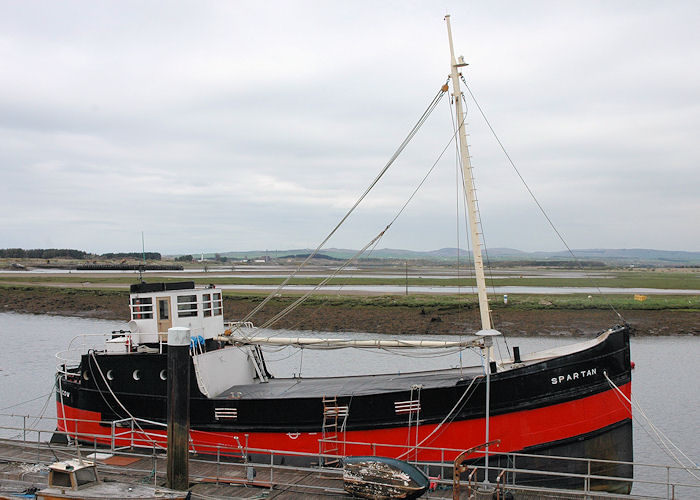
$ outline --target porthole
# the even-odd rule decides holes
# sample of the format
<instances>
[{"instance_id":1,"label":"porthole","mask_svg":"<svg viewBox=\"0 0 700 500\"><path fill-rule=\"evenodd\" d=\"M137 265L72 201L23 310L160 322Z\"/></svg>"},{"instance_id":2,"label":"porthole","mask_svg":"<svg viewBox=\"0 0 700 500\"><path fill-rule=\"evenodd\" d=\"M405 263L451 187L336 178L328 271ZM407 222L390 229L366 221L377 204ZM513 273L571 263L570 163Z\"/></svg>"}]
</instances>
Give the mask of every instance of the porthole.
<instances>
[{"instance_id":1,"label":"porthole","mask_svg":"<svg viewBox=\"0 0 700 500\"><path fill-rule=\"evenodd\" d=\"M160 379L165 381L166 379L167 381L167 371L165 370L161 370L160 373Z\"/></svg>"},{"instance_id":2,"label":"porthole","mask_svg":"<svg viewBox=\"0 0 700 500\"><path fill-rule=\"evenodd\" d=\"M108 370L106 376L107 379L111 381L115 379L114 378L113 370Z\"/></svg>"},{"instance_id":3,"label":"porthole","mask_svg":"<svg viewBox=\"0 0 700 500\"><path fill-rule=\"evenodd\" d=\"M140 370L134 370L133 374L132 375L134 380L136 381L140 380L141 376L140 375Z\"/></svg>"},{"instance_id":4,"label":"porthole","mask_svg":"<svg viewBox=\"0 0 700 500\"><path fill-rule=\"evenodd\" d=\"M90 379L89 375L87 371L83 371L82 376L83 379L87 381Z\"/></svg>"}]
</instances>

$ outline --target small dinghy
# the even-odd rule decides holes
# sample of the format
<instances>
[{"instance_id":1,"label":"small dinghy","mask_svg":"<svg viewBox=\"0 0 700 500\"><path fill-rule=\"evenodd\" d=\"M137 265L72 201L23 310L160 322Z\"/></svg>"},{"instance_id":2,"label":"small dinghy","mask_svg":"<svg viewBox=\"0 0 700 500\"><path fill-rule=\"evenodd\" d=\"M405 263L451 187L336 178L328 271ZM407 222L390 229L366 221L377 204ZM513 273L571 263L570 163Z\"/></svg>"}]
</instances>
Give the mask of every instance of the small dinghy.
<instances>
[{"instance_id":1,"label":"small dinghy","mask_svg":"<svg viewBox=\"0 0 700 500\"><path fill-rule=\"evenodd\" d=\"M345 458L343 476L345 491L357 497L379 500L398 499L412 499L420 497L428 489L430 482L429 478L419 469L403 461L390 458L374 456L355 456Z\"/></svg>"}]
</instances>

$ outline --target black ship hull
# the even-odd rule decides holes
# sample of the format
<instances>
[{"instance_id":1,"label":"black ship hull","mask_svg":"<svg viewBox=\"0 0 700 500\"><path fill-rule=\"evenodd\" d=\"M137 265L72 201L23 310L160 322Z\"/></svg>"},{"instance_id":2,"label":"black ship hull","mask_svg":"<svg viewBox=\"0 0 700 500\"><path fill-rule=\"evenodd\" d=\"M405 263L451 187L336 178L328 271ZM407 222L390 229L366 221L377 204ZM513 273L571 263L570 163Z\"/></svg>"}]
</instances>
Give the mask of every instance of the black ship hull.
<instances>
[{"instance_id":1,"label":"black ship hull","mask_svg":"<svg viewBox=\"0 0 700 500\"><path fill-rule=\"evenodd\" d=\"M192 369L190 412L192 446L196 452L217 454L223 447L234 451L245 447L247 455L255 455L257 450L277 450L287 463L303 461L321 453L336 453L341 456L376 455L420 462L452 461L461 451L485 442L485 378L480 370L446 370L395 375L377 375L307 379L272 379L268 382L235 386L215 398L206 398L197 388L196 377ZM601 460L632 461L631 408L619 393L629 396L631 389L629 334L625 327L616 327L581 348L514 366L491 375L490 438L500 440L500 445L490 451L497 453L521 452L539 455L515 465L528 468L543 464L547 469L586 474L586 463L559 465L545 456L576 457ZM60 430L106 444L151 446L165 443L166 389L166 354L129 354L95 353L83 356L80 366L59 375L58 408ZM153 423L117 438L111 437L112 423L132 416ZM631 466L601 466L592 473L631 478ZM602 481L598 488L628 492L628 484ZM517 482L549 482L548 478L522 476ZM494 456L491 463L501 468L500 459ZM553 479L554 484L562 486L562 480ZM611 387L606 376L620 389Z\"/></svg>"}]
</instances>

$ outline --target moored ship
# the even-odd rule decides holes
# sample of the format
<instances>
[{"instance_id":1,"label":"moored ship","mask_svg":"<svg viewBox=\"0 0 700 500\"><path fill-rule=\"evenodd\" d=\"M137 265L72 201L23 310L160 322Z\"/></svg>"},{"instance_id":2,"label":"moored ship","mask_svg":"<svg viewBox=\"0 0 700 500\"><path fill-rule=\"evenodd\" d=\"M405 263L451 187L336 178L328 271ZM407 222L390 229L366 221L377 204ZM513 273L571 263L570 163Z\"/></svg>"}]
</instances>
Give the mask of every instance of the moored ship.
<instances>
[{"instance_id":1,"label":"moored ship","mask_svg":"<svg viewBox=\"0 0 700 500\"><path fill-rule=\"evenodd\" d=\"M79 365L60 367L57 396L59 431L93 437L105 444L111 444L112 423L138 417L141 428L115 439L118 446L166 444L165 421L167 402L167 330L172 326L185 326L192 331L190 417L192 450L212 453L221 446L279 450L310 455L329 451L327 438L328 408L334 408L341 434L339 454L349 456L371 453L420 462L451 461L458 452L445 455L439 448L458 450L476 446L484 441L486 380L482 366L429 371L342 377L276 378L267 371L261 346L267 343L315 346L364 343L409 348L410 341L361 341L302 338L288 339L225 335L221 290L214 287L195 288L192 282L131 285L131 333L115 335L104 349L83 353ZM629 397L631 381L628 327L618 326L582 343L490 362L490 439L500 440L499 453L517 451L528 453L622 461L632 461L631 412L607 381L606 376ZM443 347L483 347L483 337L444 343ZM627 477L631 471L617 470L606 474ZM419 342L420 347L436 347L437 341ZM286 459L293 464L295 458L291 453Z\"/></svg>"},{"instance_id":2,"label":"moored ship","mask_svg":"<svg viewBox=\"0 0 700 500\"><path fill-rule=\"evenodd\" d=\"M500 335L492 326L485 283L477 209L464 128L460 123L458 138L481 315L481 330L468 340L442 341L363 340L265 337L248 323L224 324L222 290L214 286L196 287L193 282L169 283L139 283L131 286L129 330L115 334L103 347L83 353L78 363L62 363L57 376L58 429L79 439L120 446L165 446L166 434L168 329L185 326L191 333L190 441L193 452L216 453L223 447L240 450L246 460L255 458L255 450L275 450L279 459L291 464L311 457L377 455L420 463L452 461L463 450L498 441L498 453L519 452L530 454L518 467L535 469L550 456L576 457L625 462L632 462L632 425L630 405L618 396L632 394L628 326L611 326L589 341L522 356L516 348L508 358L495 359L492 350L493 338ZM432 348L477 349L483 356L483 365L426 371L355 376L275 377L265 363L263 346L286 345L308 348ZM467 64L454 58L450 33L451 77L457 117L463 117L459 69ZM591 472L600 476L631 477L632 466L599 464ZM629 492L629 483L599 478L593 488ZM115 436L114 429L129 420L139 425ZM475 452L471 459L488 461L488 445L485 454ZM583 462L568 472L586 472ZM497 465L500 454L490 464Z\"/></svg>"}]
</instances>

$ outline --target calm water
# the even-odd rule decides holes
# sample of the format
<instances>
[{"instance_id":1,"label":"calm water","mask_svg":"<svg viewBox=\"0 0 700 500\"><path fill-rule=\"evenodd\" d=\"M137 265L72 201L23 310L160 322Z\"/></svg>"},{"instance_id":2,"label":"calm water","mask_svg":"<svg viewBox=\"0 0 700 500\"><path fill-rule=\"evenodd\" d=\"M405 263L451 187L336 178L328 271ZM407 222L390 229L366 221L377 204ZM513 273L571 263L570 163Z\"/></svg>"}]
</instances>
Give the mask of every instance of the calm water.
<instances>
[{"instance_id":1,"label":"calm water","mask_svg":"<svg viewBox=\"0 0 700 500\"><path fill-rule=\"evenodd\" d=\"M46 416L55 416L55 404L49 396L52 390L56 364L55 353L67 348L70 341L78 334L99 334L126 327L124 322L9 313L0 313L0 414L37 415L45 408ZM633 374L633 393L652 422L698 464L700 460L700 429L698 416L700 412L700 338L694 337L632 338L632 360L637 364ZM354 350L321 351L305 350L303 354L290 348L269 350L265 355L272 372L279 376L301 373L306 377L330 374L356 374L370 372L393 372L452 366L480 364L480 358L470 351L464 352L461 359L458 353L434 357L425 352L403 352L399 355L382 351ZM635 410L634 442L636 462L674 464L653 440L642 425L641 415ZM551 338L524 338L510 337L507 344L520 346L523 353L571 343L573 339ZM0 425L21 425L22 419L0 415ZM0 436L5 437L17 434L0 428ZM657 493L648 489L635 486L635 492ZM271 333L299 336L302 332L278 332ZM370 334L354 334L354 338L370 338ZM687 473L682 479L690 484L694 481ZM321 334L334 337L348 337L348 334ZM51 422L44 422L41 428L52 429ZM429 336L436 339L445 338L440 336Z\"/></svg>"}]
</instances>

